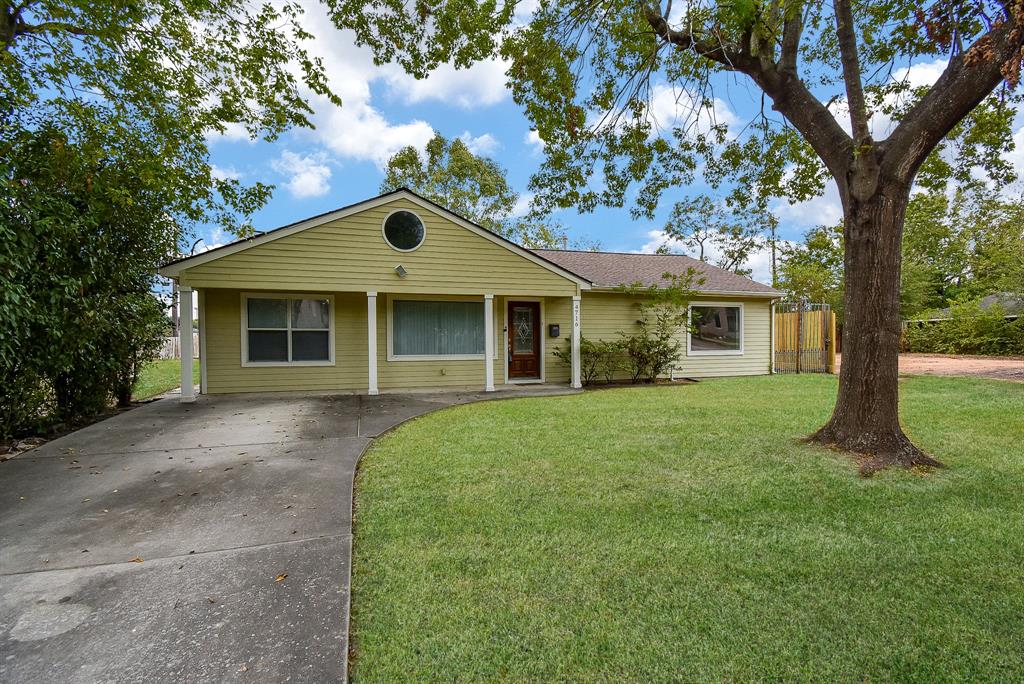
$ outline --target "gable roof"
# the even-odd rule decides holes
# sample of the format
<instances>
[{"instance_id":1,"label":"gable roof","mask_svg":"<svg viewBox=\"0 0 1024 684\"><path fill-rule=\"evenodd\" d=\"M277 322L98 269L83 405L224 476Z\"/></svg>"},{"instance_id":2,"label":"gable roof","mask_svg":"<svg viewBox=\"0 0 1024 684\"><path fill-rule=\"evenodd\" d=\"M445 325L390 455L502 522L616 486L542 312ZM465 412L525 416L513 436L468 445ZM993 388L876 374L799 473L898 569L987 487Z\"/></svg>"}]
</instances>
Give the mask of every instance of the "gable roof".
<instances>
[{"instance_id":1,"label":"gable roof","mask_svg":"<svg viewBox=\"0 0 1024 684\"><path fill-rule=\"evenodd\" d=\"M352 204L246 238L194 255L169 262L160 267L159 274L168 277L173 277L190 268L312 228L400 199L405 199L445 218L460 226L513 252L520 256L576 283L583 289L590 289L591 283L585 278L533 251L525 248L405 188L401 188L372 198Z\"/></svg>"},{"instance_id":2,"label":"gable roof","mask_svg":"<svg viewBox=\"0 0 1024 684\"><path fill-rule=\"evenodd\" d=\"M669 273L680 275L685 274L689 268L693 268L704 282L693 287L696 291L718 294L738 294L748 296L760 296L781 297L783 293L768 286L732 272L684 255L668 255L537 249L534 253L590 280L596 288L611 288L636 283L646 286L661 286L670 283L663 275Z\"/></svg>"}]
</instances>

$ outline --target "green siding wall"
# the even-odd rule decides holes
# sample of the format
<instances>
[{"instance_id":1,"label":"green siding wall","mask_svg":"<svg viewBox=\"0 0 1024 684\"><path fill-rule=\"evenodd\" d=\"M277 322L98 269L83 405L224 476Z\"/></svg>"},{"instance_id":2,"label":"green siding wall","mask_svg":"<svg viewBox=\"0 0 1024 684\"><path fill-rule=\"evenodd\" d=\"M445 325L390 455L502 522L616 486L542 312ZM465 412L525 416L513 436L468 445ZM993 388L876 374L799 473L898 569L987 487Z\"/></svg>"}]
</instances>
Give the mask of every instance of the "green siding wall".
<instances>
[{"instance_id":1,"label":"green siding wall","mask_svg":"<svg viewBox=\"0 0 1024 684\"><path fill-rule=\"evenodd\" d=\"M696 298L695 303L702 301L713 301L726 303L742 303L744 307L743 336L744 340L744 355L714 356L687 356L685 333L679 336L684 349L676 366L677 376L698 378L705 377L766 374L770 372L771 354L770 303L763 299L726 298L720 297ZM618 338L620 332L633 333L638 329L637 322L639 314L637 300L618 293L584 292L581 301L581 324L583 337L595 340L612 340ZM626 378L627 374L623 373L619 377Z\"/></svg>"},{"instance_id":2,"label":"green siding wall","mask_svg":"<svg viewBox=\"0 0 1024 684\"><path fill-rule=\"evenodd\" d=\"M485 293L543 296L577 294L575 282L447 219L403 198L382 205L183 270L182 281L196 288L220 288L326 292L363 291L481 295ZM382 225L386 216L395 209L409 209L421 217L427 229L423 246L411 252L399 252L389 247L382 237ZM409 273L400 279L393 269L401 263Z\"/></svg>"},{"instance_id":3,"label":"green siding wall","mask_svg":"<svg viewBox=\"0 0 1024 684\"><path fill-rule=\"evenodd\" d=\"M241 289L206 289L205 296L206 348L208 393L276 391L366 391L368 381L366 338L366 293L333 292L335 299L335 366L303 366L245 367L241 366ZM381 390L447 388L482 389L484 382L483 360L387 361L388 294L380 294L377 299L378 383ZM714 300L744 302L744 355L736 356L686 357L685 350L677 366L679 376L696 377L766 374L770 368L770 304L764 300ZM582 335L592 339L615 339L620 331L635 331L637 315L636 301L615 293L584 293L581 302ZM541 334L543 338L545 382L568 383L571 369L554 356L555 348L567 346L571 333L571 297L543 297ZM504 330L507 302L518 297L496 296L494 302L495 361L493 378L498 385L504 383L507 340ZM556 339L548 337L548 325L559 324L561 335ZM435 297L459 299L455 296Z\"/></svg>"}]
</instances>

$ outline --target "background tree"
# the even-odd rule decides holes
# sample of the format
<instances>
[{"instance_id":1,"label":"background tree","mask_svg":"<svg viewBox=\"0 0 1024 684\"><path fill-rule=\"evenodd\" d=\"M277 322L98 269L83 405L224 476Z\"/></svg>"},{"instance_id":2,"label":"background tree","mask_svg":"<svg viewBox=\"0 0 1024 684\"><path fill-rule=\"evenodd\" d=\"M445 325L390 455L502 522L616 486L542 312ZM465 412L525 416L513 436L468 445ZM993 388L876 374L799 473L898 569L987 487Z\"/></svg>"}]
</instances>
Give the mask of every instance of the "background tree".
<instances>
[{"instance_id":1,"label":"background tree","mask_svg":"<svg viewBox=\"0 0 1024 684\"><path fill-rule=\"evenodd\" d=\"M514 3L466 5L424 0L412 7L399 0L330 0L340 21L354 25L359 41L371 47L379 60L394 60L419 77L449 59L462 66L498 53L508 60L512 93L545 143L545 162L532 182L540 206L576 206L585 211L599 204L620 205L634 195L637 214L651 216L665 190L692 182L699 161L713 184L730 179L736 200L769 194L803 201L821 192L827 179L835 181L843 204L847 332L837 402L832 417L812 440L875 456L874 464L937 464L906 438L899 424L897 379L900 251L904 216L915 175L944 139L1001 85L1018 86L1024 45L1024 3L995 1L918 3L885 1L858 3L856 17L851 0L817 3L797 1L652 3L645 0L541 2L526 25L517 24ZM766 105L742 131L732 131L715 116L714 94L725 84L724 71L745 75L745 84L761 90ZM909 80L891 78L897 66L938 55L948 59L943 73L929 89L915 90ZM664 131L652 104L667 87L682 114ZM884 114L899 122L876 141L871 117ZM965 162L985 156L972 150L987 139L957 154ZM841 110L843 124L831 113L830 104Z\"/></svg>"},{"instance_id":2,"label":"background tree","mask_svg":"<svg viewBox=\"0 0 1024 684\"><path fill-rule=\"evenodd\" d=\"M948 306L951 301L974 301L991 294L1024 292L1024 197L1007 198L985 184L977 184L964 190L916 193L909 203L906 217L901 259L900 316L905 319ZM803 242L784 248L780 276L780 287L793 295L831 304L842 324L843 316L843 229L839 227L818 227L807 232Z\"/></svg>"},{"instance_id":3,"label":"background tree","mask_svg":"<svg viewBox=\"0 0 1024 684\"><path fill-rule=\"evenodd\" d=\"M728 202L706 195L699 195L675 203L669 220L664 229L667 239L679 242L691 251L698 259L749 277L753 271L745 266L751 256L769 244L766 233L770 232L777 223L773 215L764 208L747 208L740 210L729 206Z\"/></svg>"},{"instance_id":4,"label":"background tree","mask_svg":"<svg viewBox=\"0 0 1024 684\"><path fill-rule=\"evenodd\" d=\"M528 219L512 216L520 197L507 183L507 171L490 158L475 155L460 138L449 140L438 133L428 142L423 155L413 146L404 147L389 159L380 189L382 193L402 188L408 188L489 230L526 246L536 248L561 248L568 244L568 233L561 224L551 219Z\"/></svg>"},{"instance_id":5,"label":"background tree","mask_svg":"<svg viewBox=\"0 0 1024 684\"><path fill-rule=\"evenodd\" d=\"M791 295L815 302L826 302L836 314L837 324L841 326L844 322L844 250L842 225L832 226L820 226L808 231L802 243L786 247L783 251L779 277L779 287Z\"/></svg>"}]
</instances>

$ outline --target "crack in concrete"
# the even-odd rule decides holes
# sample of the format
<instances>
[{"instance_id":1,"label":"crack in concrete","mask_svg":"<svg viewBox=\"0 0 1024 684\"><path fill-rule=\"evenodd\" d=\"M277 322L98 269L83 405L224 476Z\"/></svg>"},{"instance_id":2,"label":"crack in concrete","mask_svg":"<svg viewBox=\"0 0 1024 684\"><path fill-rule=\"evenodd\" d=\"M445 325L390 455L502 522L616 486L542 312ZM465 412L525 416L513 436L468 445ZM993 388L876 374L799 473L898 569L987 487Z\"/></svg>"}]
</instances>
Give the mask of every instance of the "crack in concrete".
<instances>
[{"instance_id":1,"label":"crack in concrete","mask_svg":"<svg viewBox=\"0 0 1024 684\"><path fill-rule=\"evenodd\" d=\"M147 558L144 562L154 562L174 559L193 558L214 554L264 548L315 541L326 539L338 539L351 538L351 533L342 533L321 535L256 544L244 545L229 547ZM96 568L121 565L132 566L141 564L131 561L113 561L97 563L45 568L7 573L0 572L0 577L14 577L44 573Z\"/></svg>"}]
</instances>

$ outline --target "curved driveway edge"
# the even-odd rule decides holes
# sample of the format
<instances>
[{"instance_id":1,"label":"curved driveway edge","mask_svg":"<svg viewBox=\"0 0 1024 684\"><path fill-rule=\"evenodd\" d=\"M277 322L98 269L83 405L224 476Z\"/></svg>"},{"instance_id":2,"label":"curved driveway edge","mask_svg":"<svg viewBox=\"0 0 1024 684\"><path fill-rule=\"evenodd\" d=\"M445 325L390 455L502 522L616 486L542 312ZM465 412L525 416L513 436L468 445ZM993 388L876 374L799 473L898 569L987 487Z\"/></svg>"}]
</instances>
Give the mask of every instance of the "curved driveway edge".
<instances>
[{"instance_id":1,"label":"curved driveway edge","mask_svg":"<svg viewBox=\"0 0 1024 684\"><path fill-rule=\"evenodd\" d=\"M165 398L72 433L0 465L0 682L178 681L183 680L342 681L346 678L353 480L358 459L374 438L406 420L447 406L484 400L571 393L568 388L539 386L487 394L468 392L366 396L233 395L205 396L192 405Z\"/></svg>"}]
</instances>

